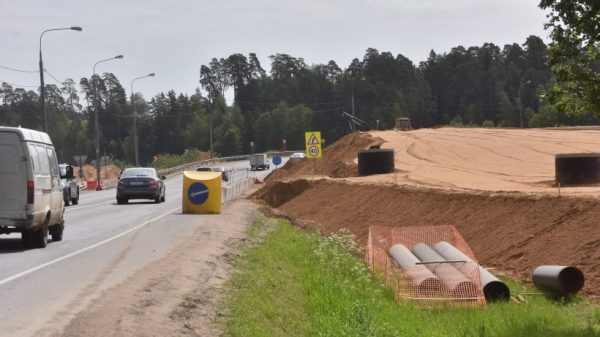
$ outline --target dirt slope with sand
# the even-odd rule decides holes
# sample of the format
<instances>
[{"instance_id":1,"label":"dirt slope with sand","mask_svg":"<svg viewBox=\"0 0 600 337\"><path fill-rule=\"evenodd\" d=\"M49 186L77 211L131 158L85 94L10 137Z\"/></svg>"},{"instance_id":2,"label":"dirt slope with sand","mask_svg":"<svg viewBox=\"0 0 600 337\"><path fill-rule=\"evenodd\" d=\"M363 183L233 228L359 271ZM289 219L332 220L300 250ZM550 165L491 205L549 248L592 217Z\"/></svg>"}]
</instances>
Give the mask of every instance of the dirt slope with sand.
<instances>
[{"instance_id":1,"label":"dirt slope with sand","mask_svg":"<svg viewBox=\"0 0 600 337\"><path fill-rule=\"evenodd\" d=\"M554 155L560 153L596 152L600 129L591 128L549 129L464 129L442 128L403 132L383 131L348 135L324 151L324 158L317 163L317 176L312 176L312 164L309 160L292 162L267 179L267 185L253 196L276 209L295 218L311 222L325 232L333 232L345 226L356 234L360 244L365 244L369 225L403 226L454 225L467 241L482 265L494 268L495 272L528 281L535 266L543 264L561 264L577 266L582 269L587 279L583 293L593 300L600 300L600 230L596 224L600 214L600 186L562 188L559 197L557 188L553 187L554 173ZM356 176L356 151L374 145L395 149L396 173L361 177Z\"/></svg>"}]
</instances>

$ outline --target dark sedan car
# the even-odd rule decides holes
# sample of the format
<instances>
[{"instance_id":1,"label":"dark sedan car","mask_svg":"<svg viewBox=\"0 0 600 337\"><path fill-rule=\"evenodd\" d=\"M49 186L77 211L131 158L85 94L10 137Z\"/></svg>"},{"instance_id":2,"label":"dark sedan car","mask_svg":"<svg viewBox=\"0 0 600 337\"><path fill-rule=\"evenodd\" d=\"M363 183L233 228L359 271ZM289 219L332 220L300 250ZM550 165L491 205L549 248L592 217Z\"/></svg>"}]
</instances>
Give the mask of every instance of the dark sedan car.
<instances>
[{"instance_id":1,"label":"dark sedan car","mask_svg":"<svg viewBox=\"0 0 600 337\"><path fill-rule=\"evenodd\" d=\"M165 201L165 186L163 181L165 177L159 177L158 172L153 168L144 167L140 168L128 168L123 171L118 182L116 198L118 204L122 204L126 203L131 199L151 199L158 203Z\"/></svg>"}]
</instances>

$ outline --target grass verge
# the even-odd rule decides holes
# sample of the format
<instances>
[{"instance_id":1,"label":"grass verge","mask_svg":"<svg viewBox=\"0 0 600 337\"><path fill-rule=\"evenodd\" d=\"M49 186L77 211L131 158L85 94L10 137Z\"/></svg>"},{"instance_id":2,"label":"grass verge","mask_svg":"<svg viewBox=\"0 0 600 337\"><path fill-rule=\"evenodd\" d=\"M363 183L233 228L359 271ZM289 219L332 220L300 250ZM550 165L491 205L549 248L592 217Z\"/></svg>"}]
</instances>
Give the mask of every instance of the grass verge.
<instances>
[{"instance_id":1,"label":"grass verge","mask_svg":"<svg viewBox=\"0 0 600 337\"><path fill-rule=\"evenodd\" d=\"M235 262L236 271L226 286L227 299L224 304L224 331L226 336L436 336L442 337L455 336L498 336L502 337L527 336L600 336L600 308L578 301L566 303L557 303L538 295L526 296L525 302L520 304L512 302L490 304L484 309L457 309L451 308L431 310L417 308L409 304L396 302L391 291L374 279L360 256L352 237L346 233L340 233L327 237L297 229L284 220L276 220L274 227L266 236L260 238L261 243L247 247L239 260ZM511 283L511 287L522 287L518 284ZM250 235L258 236L256 229Z\"/></svg>"}]
</instances>

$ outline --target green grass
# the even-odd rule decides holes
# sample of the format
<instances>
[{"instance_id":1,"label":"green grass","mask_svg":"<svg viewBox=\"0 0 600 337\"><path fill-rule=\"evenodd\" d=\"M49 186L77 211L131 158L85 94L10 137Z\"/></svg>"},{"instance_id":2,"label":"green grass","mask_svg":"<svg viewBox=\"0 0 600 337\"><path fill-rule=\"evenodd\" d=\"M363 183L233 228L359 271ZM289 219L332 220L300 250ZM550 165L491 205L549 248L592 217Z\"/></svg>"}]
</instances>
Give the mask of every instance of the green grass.
<instances>
[{"instance_id":1,"label":"green grass","mask_svg":"<svg viewBox=\"0 0 600 337\"><path fill-rule=\"evenodd\" d=\"M278 220L270 232L261 239L255 227L251 234L263 242L246 247L241 258L236 263L236 271L226 287L227 299L223 305L225 336L444 336L478 337L489 336L513 337L518 336L600 336L600 308L578 301L566 302L554 302L541 295L524 295L526 302L519 304L514 302L491 304L479 309L420 309L409 304L396 302L390 289L385 288L373 278L358 252L350 235L341 234L325 237L294 228L286 221ZM509 285L516 291L522 290L522 285L513 282Z\"/></svg>"}]
</instances>

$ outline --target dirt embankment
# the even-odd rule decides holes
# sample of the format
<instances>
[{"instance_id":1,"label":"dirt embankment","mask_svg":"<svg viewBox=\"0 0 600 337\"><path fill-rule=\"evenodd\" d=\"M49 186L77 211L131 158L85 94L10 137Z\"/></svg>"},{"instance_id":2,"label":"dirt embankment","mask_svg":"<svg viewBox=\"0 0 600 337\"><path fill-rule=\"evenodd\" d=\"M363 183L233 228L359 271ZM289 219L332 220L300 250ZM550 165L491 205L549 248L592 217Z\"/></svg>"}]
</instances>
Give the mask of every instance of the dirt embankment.
<instances>
[{"instance_id":1,"label":"dirt embankment","mask_svg":"<svg viewBox=\"0 0 600 337\"><path fill-rule=\"evenodd\" d=\"M566 153L597 152L600 128L546 129L463 129L443 128L400 132L383 131L348 135L324 151L324 158L317 163L317 178L312 177L312 160L290 162L269 177L266 184L254 197L288 215L317 224L325 232L334 232L345 226L356 234L360 244L365 244L369 226L416 226L451 225L456 227L473 250L482 265L495 268L497 272L529 282L533 268L543 264L573 265L583 270L587 280L583 292L595 301L600 300L600 233L597 224L600 213L600 199L597 185L557 189L553 187L555 154ZM394 148L396 173L356 177L356 152L380 143L382 148Z\"/></svg>"},{"instance_id":2,"label":"dirt embankment","mask_svg":"<svg viewBox=\"0 0 600 337\"><path fill-rule=\"evenodd\" d=\"M288 215L320 224L322 232L331 233L345 227L355 234L360 244L365 246L369 226L416 226L451 225L457 228L470 246L482 265L494 268L498 272L523 280L530 280L533 269L541 264L556 264L573 265L581 268L586 276L586 284L582 292L596 300L600 299L600 234L597 224L600 213L600 200L593 198L556 197L483 192L479 194L391 185L360 184L322 179L314 181L304 180L270 183L256 193L254 197Z\"/></svg>"},{"instance_id":3,"label":"dirt embankment","mask_svg":"<svg viewBox=\"0 0 600 337\"><path fill-rule=\"evenodd\" d=\"M88 180L96 180L96 169L93 165L85 164L83 167L83 179L80 179L80 168L74 165L74 174L80 182L84 182ZM120 176L121 168L112 164L100 167L100 176L104 179L109 179L113 180L118 178Z\"/></svg>"},{"instance_id":4,"label":"dirt embankment","mask_svg":"<svg viewBox=\"0 0 600 337\"><path fill-rule=\"evenodd\" d=\"M384 143L383 139L377 137L373 137L367 133L358 132L346 136L338 140L337 142L323 150L322 159L317 160L316 169L316 175L336 178L353 177L357 175L356 153L357 149L366 149L372 146L379 146ZM313 162L310 160L290 160L282 167L270 174L267 181L277 181L289 179L297 179L298 177L311 175L313 172Z\"/></svg>"}]
</instances>

